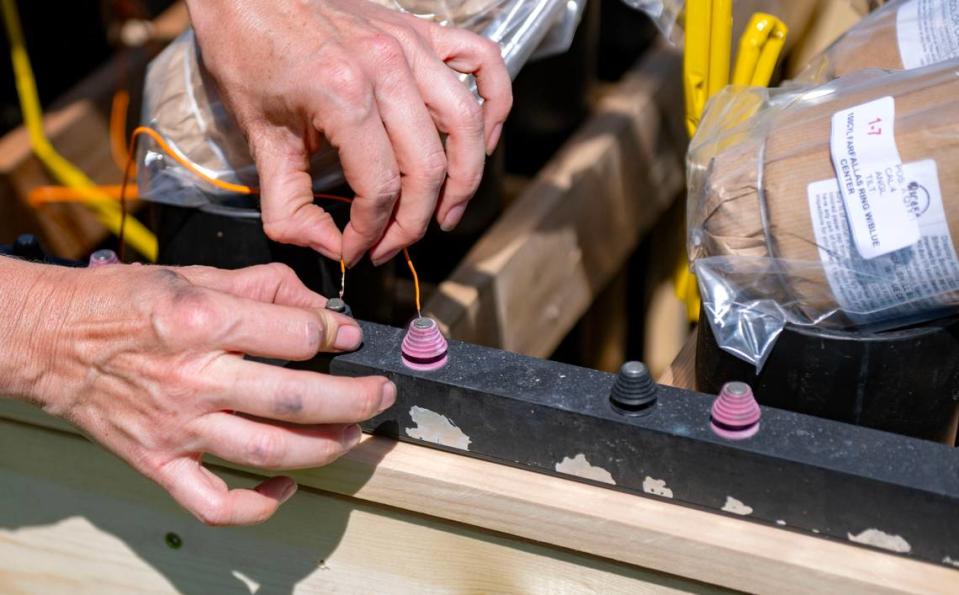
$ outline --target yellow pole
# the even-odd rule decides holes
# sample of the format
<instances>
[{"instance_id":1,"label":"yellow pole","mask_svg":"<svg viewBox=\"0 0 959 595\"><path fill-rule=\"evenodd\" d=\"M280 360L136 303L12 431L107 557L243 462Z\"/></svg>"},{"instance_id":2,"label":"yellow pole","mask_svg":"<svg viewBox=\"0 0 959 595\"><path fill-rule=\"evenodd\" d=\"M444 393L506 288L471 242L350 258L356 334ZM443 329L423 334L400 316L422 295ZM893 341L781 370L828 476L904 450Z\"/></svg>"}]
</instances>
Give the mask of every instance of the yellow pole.
<instances>
[{"instance_id":1,"label":"yellow pole","mask_svg":"<svg viewBox=\"0 0 959 595\"><path fill-rule=\"evenodd\" d=\"M94 188L96 184L79 169L59 154L46 137L43 125L43 115L28 54L25 45L15 0L0 0L5 24L11 47L11 58L23 117L34 153L60 183L67 186L90 190L92 198L85 200L85 204L95 212L101 222L115 234L119 233L121 221L121 208L116 202ZM134 218L126 222L125 238L129 245L150 260L155 261L158 251L156 237Z\"/></svg>"}]
</instances>

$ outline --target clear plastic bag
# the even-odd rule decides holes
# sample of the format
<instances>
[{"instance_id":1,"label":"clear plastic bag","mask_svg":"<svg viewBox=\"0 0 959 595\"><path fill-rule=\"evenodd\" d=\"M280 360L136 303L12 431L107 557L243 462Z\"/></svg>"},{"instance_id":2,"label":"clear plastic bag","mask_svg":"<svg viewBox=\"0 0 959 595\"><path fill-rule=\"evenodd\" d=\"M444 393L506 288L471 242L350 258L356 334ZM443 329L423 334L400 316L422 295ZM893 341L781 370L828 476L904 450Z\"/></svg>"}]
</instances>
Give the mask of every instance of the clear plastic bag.
<instances>
[{"instance_id":1,"label":"clear plastic bag","mask_svg":"<svg viewBox=\"0 0 959 595\"><path fill-rule=\"evenodd\" d=\"M160 133L172 148L214 179L257 187L257 172L246 142L201 65L192 29L176 39L150 64L145 85L142 120ZM448 26L456 26L476 32L498 43L510 73L514 77L531 57L559 53L568 49L587 0L543 0L535 2L520 0L374 0L379 4ZM256 217L255 199L227 194L207 186L145 139L138 152L138 182L141 197L156 202L209 209L238 208ZM313 188L319 192L341 183L343 179L335 152L328 149L312 156ZM466 82L475 91L475 83L469 78Z\"/></svg>"},{"instance_id":2,"label":"clear plastic bag","mask_svg":"<svg viewBox=\"0 0 959 595\"><path fill-rule=\"evenodd\" d=\"M690 148L688 163L688 251L699 282L705 315L721 347L760 368L785 324L831 328L890 328L932 317L959 304L959 262L953 241L959 228L959 59L907 72L862 71L823 85L774 90L729 87L711 100ZM897 154L880 163L860 156L849 171L850 158L837 158L833 153L851 145L863 155L877 151L879 137L887 144L891 135ZM919 239L900 249L872 254L860 242L863 237L892 242L914 231ZM878 128L880 136L856 136L865 124L876 120L868 112L891 104L894 111ZM887 207L903 214L890 226L877 217ZM834 117L838 112L839 142L833 145ZM845 195L846 190L861 188L865 194L853 194L858 206ZM843 128L850 112L855 115L848 130Z\"/></svg>"},{"instance_id":3,"label":"clear plastic bag","mask_svg":"<svg viewBox=\"0 0 959 595\"><path fill-rule=\"evenodd\" d=\"M646 13L664 36L666 39L674 39L674 29L679 19L685 4L685 0L623 0L624 3L635 9Z\"/></svg>"},{"instance_id":4,"label":"clear plastic bag","mask_svg":"<svg viewBox=\"0 0 959 595\"><path fill-rule=\"evenodd\" d=\"M894 0L867 16L844 34L805 68L796 80L805 83L821 83L860 70L871 68L897 70L917 68L959 57L959 0Z\"/></svg>"}]
</instances>

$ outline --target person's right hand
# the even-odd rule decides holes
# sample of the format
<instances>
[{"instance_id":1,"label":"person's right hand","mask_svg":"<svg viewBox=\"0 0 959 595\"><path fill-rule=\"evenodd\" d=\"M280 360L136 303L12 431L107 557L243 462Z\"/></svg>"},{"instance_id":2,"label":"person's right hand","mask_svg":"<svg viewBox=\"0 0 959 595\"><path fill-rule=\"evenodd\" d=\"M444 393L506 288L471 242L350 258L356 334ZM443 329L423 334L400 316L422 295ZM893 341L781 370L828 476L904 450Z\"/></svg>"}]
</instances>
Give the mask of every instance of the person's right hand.
<instances>
[{"instance_id":1,"label":"person's right hand","mask_svg":"<svg viewBox=\"0 0 959 595\"><path fill-rule=\"evenodd\" d=\"M252 489L232 489L201 464L204 452L232 462L263 469L287 469L320 466L332 461L360 441L359 423L394 404L397 388L383 377L340 378L244 360L242 354L287 360L307 360L322 351L353 350L361 344L361 331L355 320L324 310L326 299L308 290L288 267L274 264L229 271L200 267L174 268L116 265L78 271L42 266L41 280L31 285L39 312L27 303L11 340L29 353L21 372L20 397L40 404L47 412L65 418L167 490L182 506L209 525L242 525L264 521L295 492L296 484L289 477L275 477ZM17 268L41 266L16 263Z\"/></svg>"},{"instance_id":2,"label":"person's right hand","mask_svg":"<svg viewBox=\"0 0 959 595\"><path fill-rule=\"evenodd\" d=\"M495 148L512 103L511 80L498 45L480 35L453 27L446 27L363 0L282 1L268 0L187 0L204 63L247 138L260 176L262 218L266 234L276 241L310 247L333 259L344 258L351 266L368 251L373 264L381 264L423 236L432 217L447 231L457 226L481 179L486 155ZM327 144L337 149L346 179L356 194L348 224L342 234L327 213L314 203L309 166L311 155ZM474 75L484 103L480 104L458 77L462 74Z\"/></svg>"}]
</instances>

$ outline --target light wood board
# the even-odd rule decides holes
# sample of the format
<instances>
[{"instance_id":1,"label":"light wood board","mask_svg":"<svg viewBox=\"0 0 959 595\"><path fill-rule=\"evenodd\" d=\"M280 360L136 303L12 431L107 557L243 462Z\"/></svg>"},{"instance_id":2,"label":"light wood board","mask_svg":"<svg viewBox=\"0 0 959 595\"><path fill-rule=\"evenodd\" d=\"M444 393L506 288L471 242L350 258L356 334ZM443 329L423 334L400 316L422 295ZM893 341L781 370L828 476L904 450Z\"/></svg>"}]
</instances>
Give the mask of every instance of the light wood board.
<instances>
[{"instance_id":1,"label":"light wood board","mask_svg":"<svg viewBox=\"0 0 959 595\"><path fill-rule=\"evenodd\" d=\"M362 444L331 466L294 473L301 485L352 498L468 525L713 585L753 592L801 593L820 591L851 593L890 593L894 592L949 593L959 582L959 571L718 514L691 509L660 500L642 497L381 438L366 437ZM22 404L0 400L0 416L36 425L70 429L67 425Z\"/></svg>"},{"instance_id":2,"label":"light wood board","mask_svg":"<svg viewBox=\"0 0 959 595\"><path fill-rule=\"evenodd\" d=\"M666 593L703 590L704 586L654 572L433 518L302 488L269 523L249 528L212 528L203 526L173 504L163 491L102 450L78 437L0 420L0 578L0 592L5 593L364 593ZM254 479L234 472L220 473L232 485L250 485ZM181 541L178 549L166 544L170 533Z\"/></svg>"}]
</instances>

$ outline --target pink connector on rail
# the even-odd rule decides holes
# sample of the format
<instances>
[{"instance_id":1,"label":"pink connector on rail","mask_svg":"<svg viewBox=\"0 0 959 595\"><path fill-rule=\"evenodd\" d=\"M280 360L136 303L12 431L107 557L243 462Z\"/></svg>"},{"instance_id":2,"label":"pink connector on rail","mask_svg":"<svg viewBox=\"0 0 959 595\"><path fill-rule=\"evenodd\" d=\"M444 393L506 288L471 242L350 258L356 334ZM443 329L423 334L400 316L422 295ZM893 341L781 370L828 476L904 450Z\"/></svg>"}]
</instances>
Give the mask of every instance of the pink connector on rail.
<instances>
[{"instance_id":1,"label":"pink connector on rail","mask_svg":"<svg viewBox=\"0 0 959 595\"><path fill-rule=\"evenodd\" d=\"M424 317L419 317L412 321L401 345L403 362L408 368L419 371L431 371L439 369L446 365L448 360L447 353L448 345L434 320Z\"/></svg>"},{"instance_id":2,"label":"pink connector on rail","mask_svg":"<svg viewBox=\"0 0 959 595\"><path fill-rule=\"evenodd\" d=\"M732 440L740 440L754 436L759 430L761 411L749 385L742 382L729 382L723 386L719 395L714 401L711 409L710 426L713 432L721 437Z\"/></svg>"}]
</instances>

